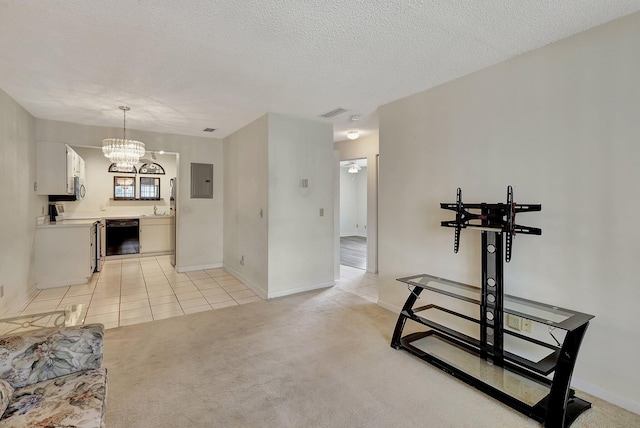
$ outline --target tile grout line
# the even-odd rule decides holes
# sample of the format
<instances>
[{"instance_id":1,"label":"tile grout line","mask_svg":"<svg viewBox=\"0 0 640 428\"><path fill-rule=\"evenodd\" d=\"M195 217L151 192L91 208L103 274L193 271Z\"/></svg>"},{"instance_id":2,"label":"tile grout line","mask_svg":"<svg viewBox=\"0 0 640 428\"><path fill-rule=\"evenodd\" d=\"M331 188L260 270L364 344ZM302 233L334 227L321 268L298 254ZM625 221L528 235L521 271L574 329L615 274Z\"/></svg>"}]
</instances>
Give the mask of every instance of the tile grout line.
<instances>
[{"instance_id":1,"label":"tile grout line","mask_svg":"<svg viewBox=\"0 0 640 428\"><path fill-rule=\"evenodd\" d=\"M89 322L102 322L110 326L106 328L120 327L124 324L131 325L122 316L124 303L133 302L138 300L123 301L125 274L128 266L135 266L136 278L139 274L145 290L144 295L145 305L140 308L131 308L132 311L145 308L149 309L151 321L167 318L161 312L154 314L153 307L164 304L152 305L151 298L152 284L147 283L149 279L155 276L162 276L171 291L167 296L175 300L168 303L176 303L176 314L178 307L181 313L172 316L181 316L196 312L211 310L216 310L216 306L243 305L242 301L253 298L262 299L234 276L220 268L206 269L190 272L177 272L168 265L168 260L154 256L147 258L137 258L135 262L123 263L124 259L105 261L103 268L95 277L92 276L87 286L91 286L90 293L70 296L73 286L68 286L61 296L49 300L56 301L56 309L60 306L65 299L77 300L81 301L88 297L85 318L95 318ZM218 302L210 303L204 292L213 288L219 289L225 300ZM107 305L116 307L118 311L111 311L94 315L89 314L99 308ZM101 294L105 294L104 299L117 298L117 303L111 303L96 305L103 297L97 298ZM44 290L38 290L34 297L27 302L20 312L22 312L38 298ZM117 314L116 321L99 320L114 315L110 314ZM115 288L111 277L117 273L119 279ZM190 291L180 292L180 287L176 285L183 283ZM179 299L186 293L194 293L193 297ZM202 301L198 304L186 303L197 299ZM207 288L200 288L209 284L212 286ZM244 297L233 297L238 293ZM134 318L142 318L147 316L143 315ZM193 311L194 307L199 310ZM247 291L251 293L241 293Z\"/></svg>"}]
</instances>

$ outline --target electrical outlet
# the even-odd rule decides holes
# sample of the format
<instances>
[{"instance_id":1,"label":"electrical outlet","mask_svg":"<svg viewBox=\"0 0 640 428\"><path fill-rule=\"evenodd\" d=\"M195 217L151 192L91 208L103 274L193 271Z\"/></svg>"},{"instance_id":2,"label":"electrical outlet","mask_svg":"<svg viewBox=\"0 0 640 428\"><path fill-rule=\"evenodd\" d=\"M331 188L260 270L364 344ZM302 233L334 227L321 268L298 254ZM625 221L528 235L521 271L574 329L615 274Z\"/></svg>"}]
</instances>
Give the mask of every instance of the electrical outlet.
<instances>
[{"instance_id":1,"label":"electrical outlet","mask_svg":"<svg viewBox=\"0 0 640 428\"><path fill-rule=\"evenodd\" d=\"M38 190L37 186L37 182L38 181L34 182L33 189L34 187L34 191L37 191Z\"/></svg>"},{"instance_id":2,"label":"electrical outlet","mask_svg":"<svg viewBox=\"0 0 640 428\"><path fill-rule=\"evenodd\" d=\"M509 314L507 314L507 326L511 328L519 331L523 330L522 325L522 320L524 320L520 317Z\"/></svg>"},{"instance_id":3,"label":"electrical outlet","mask_svg":"<svg viewBox=\"0 0 640 428\"><path fill-rule=\"evenodd\" d=\"M324 208L320 208L319 211L319 216L323 217L324 215Z\"/></svg>"},{"instance_id":4,"label":"electrical outlet","mask_svg":"<svg viewBox=\"0 0 640 428\"><path fill-rule=\"evenodd\" d=\"M4 297L4 285L0 285L0 298Z\"/></svg>"},{"instance_id":5,"label":"electrical outlet","mask_svg":"<svg viewBox=\"0 0 640 428\"><path fill-rule=\"evenodd\" d=\"M531 326L532 321L528 319L523 318L522 321L522 331L524 331L530 333L531 333L532 329L532 324Z\"/></svg>"}]
</instances>

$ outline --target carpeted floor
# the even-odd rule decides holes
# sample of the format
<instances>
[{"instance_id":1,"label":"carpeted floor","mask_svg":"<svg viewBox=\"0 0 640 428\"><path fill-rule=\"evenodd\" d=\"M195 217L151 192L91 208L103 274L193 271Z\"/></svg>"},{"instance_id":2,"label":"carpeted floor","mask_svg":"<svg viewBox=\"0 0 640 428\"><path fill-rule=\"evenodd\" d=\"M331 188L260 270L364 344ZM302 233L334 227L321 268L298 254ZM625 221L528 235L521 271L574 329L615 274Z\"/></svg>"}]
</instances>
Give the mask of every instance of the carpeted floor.
<instances>
[{"instance_id":1,"label":"carpeted floor","mask_svg":"<svg viewBox=\"0 0 640 428\"><path fill-rule=\"evenodd\" d=\"M277 299L107 330L105 344L105 362L109 375L109 385L106 422L108 427L391 427L397 426L444 427L541 427L538 423L402 351L393 350L389 345L396 315L365 299L334 287ZM594 407L579 418L571 427L623 427L640 426L640 416L582 394L594 403Z\"/></svg>"}]
</instances>

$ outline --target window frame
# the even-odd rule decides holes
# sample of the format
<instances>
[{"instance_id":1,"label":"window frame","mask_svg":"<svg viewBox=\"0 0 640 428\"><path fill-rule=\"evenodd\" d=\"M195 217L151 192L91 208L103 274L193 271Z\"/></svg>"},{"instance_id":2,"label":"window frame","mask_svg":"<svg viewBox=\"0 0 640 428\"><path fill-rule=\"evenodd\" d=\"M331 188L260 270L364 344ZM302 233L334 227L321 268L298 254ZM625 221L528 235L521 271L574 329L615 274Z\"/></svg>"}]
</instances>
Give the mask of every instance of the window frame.
<instances>
[{"instance_id":1,"label":"window frame","mask_svg":"<svg viewBox=\"0 0 640 428\"><path fill-rule=\"evenodd\" d=\"M161 182L160 177L142 177L142 175L139 179L139 194L140 192L139 200L161 200ZM143 196L143 187L148 187L146 186L151 186L155 187L155 196L151 197ZM143 180L151 180L155 183L151 184L143 184Z\"/></svg>"},{"instance_id":2,"label":"window frame","mask_svg":"<svg viewBox=\"0 0 640 428\"><path fill-rule=\"evenodd\" d=\"M135 177L127 176L114 176L113 189L113 200L136 200L136 182ZM133 192L133 196L129 197L130 196L118 196L117 189L120 187L132 187ZM130 180L132 184L119 184L119 181L124 180Z\"/></svg>"}]
</instances>

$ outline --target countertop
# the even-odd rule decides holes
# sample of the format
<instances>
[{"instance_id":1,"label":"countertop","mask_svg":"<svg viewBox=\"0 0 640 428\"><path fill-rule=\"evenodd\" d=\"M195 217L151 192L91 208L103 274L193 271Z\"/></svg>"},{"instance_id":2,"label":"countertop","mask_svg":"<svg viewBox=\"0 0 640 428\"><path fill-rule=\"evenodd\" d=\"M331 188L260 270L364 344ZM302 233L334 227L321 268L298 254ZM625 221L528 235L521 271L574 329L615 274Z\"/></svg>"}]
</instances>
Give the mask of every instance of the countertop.
<instances>
[{"instance_id":1,"label":"countertop","mask_svg":"<svg viewBox=\"0 0 640 428\"><path fill-rule=\"evenodd\" d=\"M51 228L88 227L92 226L95 222L101 219L70 219L66 220L36 225L36 229Z\"/></svg>"},{"instance_id":2,"label":"countertop","mask_svg":"<svg viewBox=\"0 0 640 428\"><path fill-rule=\"evenodd\" d=\"M60 221L41 224L37 224L35 228L49 228L72 227L89 227L98 221L102 221L106 219L139 219L170 218L174 216L170 215L152 215L154 214L147 215L144 214L140 215L113 215L101 217L76 217L67 219Z\"/></svg>"}]
</instances>

